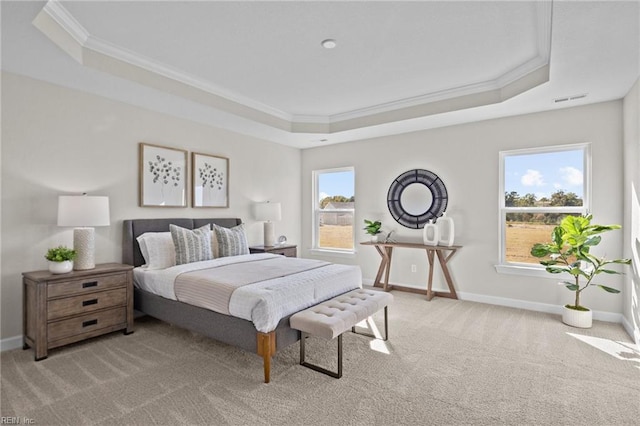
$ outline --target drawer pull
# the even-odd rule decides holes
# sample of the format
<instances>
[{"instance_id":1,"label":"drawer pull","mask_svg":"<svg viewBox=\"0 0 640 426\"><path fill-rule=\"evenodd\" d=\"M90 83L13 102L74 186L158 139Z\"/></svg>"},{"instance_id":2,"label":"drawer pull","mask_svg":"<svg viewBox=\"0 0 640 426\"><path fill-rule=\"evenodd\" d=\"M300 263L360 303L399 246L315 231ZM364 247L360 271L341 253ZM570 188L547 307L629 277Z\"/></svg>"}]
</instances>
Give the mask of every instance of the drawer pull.
<instances>
[{"instance_id":1,"label":"drawer pull","mask_svg":"<svg viewBox=\"0 0 640 426\"><path fill-rule=\"evenodd\" d=\"M97 281L94 281L90 282L86 282L82 284L82 288L84 288L97 287L98 283Z\"/></svg>"},{"instance_id":2,"label":"drawer pull","mask_svg":"<svg viewBox=\"0 0 640 426\"><path fill-rule=\"evenodd\" d=\"M98 322L97 318L92 320L84 321L82 324L83 327L91 326L92 325L96 325Z\"/></svg>"},{"instance_id":3,"label":"drawer pull","mask_svg":"<svg viewBox=\"0 0 640 426\"><path fill-rule=\"evenodd\" d=\"M94 305L98 303L98 299L96 298L97 299L86 300L82 302L82 306L84 307L85 306Z\"/></svg>"}]
</instances>

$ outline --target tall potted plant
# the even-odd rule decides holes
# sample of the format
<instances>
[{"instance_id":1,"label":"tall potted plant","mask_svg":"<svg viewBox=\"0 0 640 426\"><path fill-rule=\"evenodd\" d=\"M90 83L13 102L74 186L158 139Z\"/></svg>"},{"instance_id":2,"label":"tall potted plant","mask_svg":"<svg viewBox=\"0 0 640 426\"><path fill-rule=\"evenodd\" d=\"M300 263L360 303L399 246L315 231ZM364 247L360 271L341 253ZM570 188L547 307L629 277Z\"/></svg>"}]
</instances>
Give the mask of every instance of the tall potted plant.
<instances>
[{"instance_id":1,"label":"tall potted plant","mask_svg":"<svg viewBox=\"0 0 640 426\"><path fill-rule=\"evenodd\" d=\"M555 227L552 233L552 243L536 243L531 250L532 255L538 258L548 258L539 262L544 265L547 272L554 274L568 273L574 279L561 282L570 290L575 293L575 300L573 305L569 304L565 305L563 311L563 322L572 326L584 328L592 327L592 312L587 308L581 305L580 298L582 291L591 286L596 286L610 293L620 293L617 289L592 282L596 276L602 274L620 274L620 272L608 268L607 265L616 264L630 264L630 259L620 259L608 260L590 253L591 248L600 244L602 237L598 234L622 228L618 225L603 225L591 224L592 215L586 216L567 216L561 221L560 225Z\"/></svg>"}]
</instances>

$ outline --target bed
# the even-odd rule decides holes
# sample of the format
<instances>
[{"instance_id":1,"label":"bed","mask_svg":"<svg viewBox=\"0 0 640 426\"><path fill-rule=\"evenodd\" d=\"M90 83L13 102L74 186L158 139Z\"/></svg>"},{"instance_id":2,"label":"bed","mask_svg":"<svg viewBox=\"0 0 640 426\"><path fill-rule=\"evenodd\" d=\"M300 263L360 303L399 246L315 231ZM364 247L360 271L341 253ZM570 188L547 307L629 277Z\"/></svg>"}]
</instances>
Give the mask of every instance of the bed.
<instances>
[{"instance_id":1,"label":"bed","mask_svg":"<svg viewBox=\"0 0 640 426\"><path fill-rule=\"evenodd\" d=\"M288 306L289 311L269 323L254 322L247 317L243 318L214 311L202 306L197 306L157 294L146 289L144 285L137 285L134 291L134 306L136 310L158 319L257 354L263 358L264 381L268 384L270 380L271 360L277 350L281 350L300 340L300 333L289 326L292 306ZM199 219L179 218L177 219L142 219L124 220L123 225L123 262L137 267L144 265L145 261L137 238L146 233L155 233L168 232L171 224L188 229L196 229L211 223L226 228L232 228L243 223L239 218L227 218ZM279 261L284 262L280 256L262 254L238 256L238 260L226 258L227 263L245 261L268 264ZM352 272L349 279L349 291L354 285L361 286L361 276L358 269L357 276ZM322 294L316 294L318 303L334 296ZM293 274L285 279L289 284L299 278ZM258 286L265 283L280 283L277 279L254 284ZM305 263L302 259L297 260L288 258L288 262ZM304 278L305 271L299 275L301 283L309 278ZM344 292L336 287L333 291Z\"/></svg>"}]
</instances>

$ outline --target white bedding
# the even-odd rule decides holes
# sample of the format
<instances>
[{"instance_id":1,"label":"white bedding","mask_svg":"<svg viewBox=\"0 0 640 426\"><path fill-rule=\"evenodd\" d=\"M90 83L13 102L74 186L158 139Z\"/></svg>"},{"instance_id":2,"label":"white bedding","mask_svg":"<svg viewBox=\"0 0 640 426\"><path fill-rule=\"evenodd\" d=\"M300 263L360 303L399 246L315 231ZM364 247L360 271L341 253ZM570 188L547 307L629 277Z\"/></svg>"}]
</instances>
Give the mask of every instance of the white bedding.
<instances>
[{"instance_id":1,"label":"white bedding","mask_svg":"<svg viewBox=\"0 0 640 426\"><path fill-rule=\"evenodd\" d=\"M334 264L319 262L324 264L320 267L287 276L261 281L240 287L233 292L230 299L228 312L234 316L252 321L258 331L269 332L275 329L279 321L284 317L342 293L361 287L362 279L360 267L355 266ZM202 269L223 267L225 265L269 258L279 255L264 253L225 257L206 261L174 266L163 270L146 270L142 267L134 268L134 284L144 290L172 300L177 300L174 289L174 283L177 276L184 273ZM190 303L198 306L197 300Z\"/></svg>"}]
</instances>

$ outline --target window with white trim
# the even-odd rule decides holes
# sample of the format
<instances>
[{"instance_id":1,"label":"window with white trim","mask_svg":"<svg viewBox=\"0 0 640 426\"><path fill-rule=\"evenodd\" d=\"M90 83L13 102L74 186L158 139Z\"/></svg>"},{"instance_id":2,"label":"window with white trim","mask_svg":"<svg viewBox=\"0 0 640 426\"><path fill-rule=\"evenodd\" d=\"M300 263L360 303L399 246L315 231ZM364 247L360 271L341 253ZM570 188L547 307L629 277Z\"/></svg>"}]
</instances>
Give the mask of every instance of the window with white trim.
<instances>
[{"instance_id":1,"label":"window with white trim","mask_svg":"<svg viewBox=\"0 0 640 426\"><path fill-rule=\"evenodd\" d=\"M326 250L353 253L354 249L355 181L355 172L353 167L313 171L313 213L313 249Z\"/></svg>"},{"instance_id":2,"label":"window with white trim","mask_svg":"<svg viewBox=\"0 0 640 426\"><path fill-rule=\"evenodd\" d=\"M500 266L531 267L541 267L538 258L531 256L530 251L534 243L550 241L552 229L567 215L584 215L590 211L590 144L576 144L559 146L500 152L500 214L499 218L500 240Z\"/></svg>"}]
</instances>

